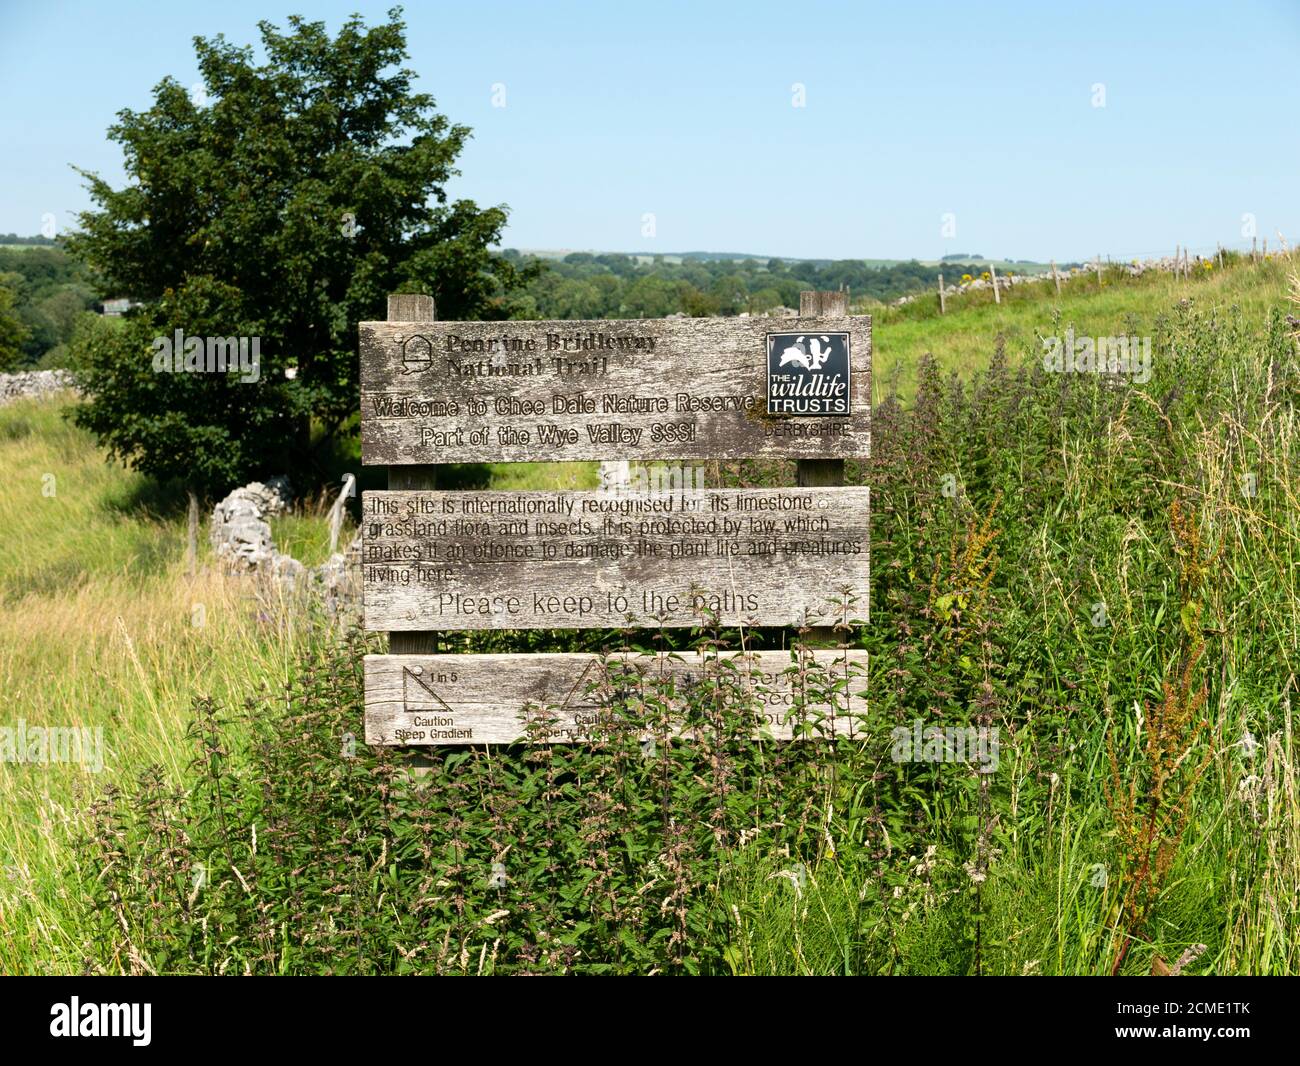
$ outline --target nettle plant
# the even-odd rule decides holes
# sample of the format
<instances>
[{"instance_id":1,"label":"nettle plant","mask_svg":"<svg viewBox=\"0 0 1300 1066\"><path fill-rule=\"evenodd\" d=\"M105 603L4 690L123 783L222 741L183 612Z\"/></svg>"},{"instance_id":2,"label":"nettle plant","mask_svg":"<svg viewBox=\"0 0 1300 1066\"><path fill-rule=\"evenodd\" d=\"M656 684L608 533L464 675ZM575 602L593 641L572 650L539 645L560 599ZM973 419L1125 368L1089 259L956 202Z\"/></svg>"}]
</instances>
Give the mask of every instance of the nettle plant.
<instances>
[{"instance_id":1,"label":"nettle plant","mask_svg":"<svg viewBox=\"0 0 1300 1066\"><path fill-rule=\"evenodd\" d=\"M834 845L827 814L842 774L852 775L863 747L850 740L826 738L828 715L866 687L865 676L830 670L795 652L790 667L799 742L764 740L765 718L751 682L724 659L704 679L682 688L669 672L609 664L615 694L591 720L586 744L544 744L555 708L528 708L530 742L505 748L433 749L414 755L357 742L363 699L360 665L366 642L355 636L342 643L324 643L291 689L250 702L241 715L227 715L207 699L194 703L192 788L177 791L151 770L129 791L110 791L93 809L93 830L84 843L90 862L87 970L142 973L630 973L723 971L732 911L723 901L736 862L760 847L815 865ZM709 657L722 634L701 637Z\"/></svg>"}]
</instances>

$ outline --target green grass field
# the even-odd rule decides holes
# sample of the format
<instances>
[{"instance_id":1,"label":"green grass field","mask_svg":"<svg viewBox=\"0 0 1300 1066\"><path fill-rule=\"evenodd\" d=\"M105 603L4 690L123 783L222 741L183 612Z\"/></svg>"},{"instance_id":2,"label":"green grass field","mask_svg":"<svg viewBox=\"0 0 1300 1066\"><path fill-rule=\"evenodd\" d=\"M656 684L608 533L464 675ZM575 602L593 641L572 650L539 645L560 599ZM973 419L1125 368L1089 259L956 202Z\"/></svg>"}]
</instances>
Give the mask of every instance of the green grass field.
<instances>
[{"instance_id":1,"label":"green grass field","mask_svg":"<svg viewBox=\"0 0 1300 1066\"><path fill-rule=\"evenodd\" d=\"M766 849L762 833L733 850L707 891L716 920L696 935L724 937L725 972L760 973L1109 973L1135 870L1124 856L1125 822L1106 795L1110 750L1119 742L1118 777L1148 795L1153 714L1177 687L1178 649L1204 639L1205 725L1188 760L1206 760L1175 847L1159 855L1159 891L1122 972L1143 972L1200 942L1208 946L1195 972L1300 972L1300 823L1293 709L1300 631L1300 372L1268 319L1289 308L1288 261L1277 259L1180 281L1165 276L1071 283L1064 295L1019 290L995 307L988 292L952 301L947 316L921 304L876 311L874 391L878 405L896 388L913 414L878 410L871 484L880 524L873 534L872 712L881 728L937 705L978 699L976 660L989 655L1006 743L992 796L949 774L839 780L801 862ZM109 783L127 787L147 765L186 785L192 699L203 694L228 707L289 684L319 637L306 617L214 567L202 527L196 573L188 572L184 506L138 476L106 463L91 439L65 421L68 398L0 407L0 689L5 696L0 725L102 727L106 766L100 774L72 765L0 762L0 972L78 972L98 950L82 891L97 876L73 841L87 832L86 805ZM944 401L918 371L925 354L965 379L989 367L1000 337L1010 361L1039 359L1041 337L1073 326L1078 334L1156 333L1160 363L1151 385L1115 398L1090 381L1049 407L1050 388L1024 392L983 381L980 401ZM992 514L1002 537L982 653L962 612L981 561L961 556L981 516ZM497 488L593 486L595 464L493 467ZM276 542L310 564L328 550L322 505L275 520ZM1169 502L1183 499L1213 560L1200 593L1183 589L1190 549L1170 533ZM464 972L485 972L483 933L472 933ZM876 756L866 747L844 763L859 772ZM1087 621L1094 602L1110 610L1104 629ZM968 947L973 913L982 932L973 965ZM951 501L937 487L948 474L964 489ZM1249 731L1260 747L1245 758L1240 740ZM113 954L91 968L130 969ZM488 759L473 774L500 773Z\"/></svg>"},{"instance_id":2,"label":"green grass field","mask_svg":"<svg viewBox=\"0 0 1300 1066\"><path fill-rule=\"evenodd\" d=\"M1063 283L1059 300L1051 282L1031 282L1001 294L1001 304L995 304L991 290L975 290L947 300L947 315L939 314L937 294L899 307L876 306L865 309L873 315L873 393L877 403L894 390L907 399L915 388L917 365L922 354L932 354L941 369L967 374L986 365L1000 339L1012 361L1021 355L1041 359L1041 337L1059 334L1072 325L1077 335L1112 336L1123 334L1150 335L1160 317L1168 317L1181 300L1200 310L1238 313L1258 321L1268 309L1286 306L1288 260L1273 258L1253 267L1243 259L1232 255L1227 269L1197 269L1188 281L1163 272L1150 272L1136 279L1125 276L1117 267L1105 271L1100 288L1095 276L1077 277Z\"/></svg>"}]
</instances>

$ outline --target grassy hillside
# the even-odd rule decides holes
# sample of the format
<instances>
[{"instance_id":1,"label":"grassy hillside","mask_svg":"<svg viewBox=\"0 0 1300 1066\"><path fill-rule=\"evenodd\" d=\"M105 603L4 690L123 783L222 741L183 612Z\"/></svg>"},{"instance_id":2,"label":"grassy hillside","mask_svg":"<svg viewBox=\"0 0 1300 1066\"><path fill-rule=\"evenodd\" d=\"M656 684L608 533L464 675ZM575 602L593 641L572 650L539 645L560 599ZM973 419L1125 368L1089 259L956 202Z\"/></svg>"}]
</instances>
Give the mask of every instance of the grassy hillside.
<instances>
[{"instance_id":1,"label":"grassy hillside","mask_svg":"<svg viewBox=\"0 0 1300 1066\"><path fill-rule=\"evenodd\" d=\"M1197 310L1242 316L1245 320L1262 325L1267 311L1287 307L1287 274L1296 269L1294 261L1275 257L1256 264L1233 254L1226 269L1199 269L1186 281L1164 272L1150 272L1133 279L1117 267L1105 270L1100 287L1094 275L1064 281L1059 299L1051 282L1029 283L1001 294L1001 304L995 303L991 290L975 290L947 300L947 314L940 315L937 294L899 307L877 305L864 307L873 317L873 390L877 403L894 389L905 398L913 394L920 357L931 353L942 370L966 374L985 367L999 342L1014 363L1019 357L1042 358L1041 337L1061 334L1071 325L1079 336L1148 335L1184 301Z\"/></svg>"}]
</instances>

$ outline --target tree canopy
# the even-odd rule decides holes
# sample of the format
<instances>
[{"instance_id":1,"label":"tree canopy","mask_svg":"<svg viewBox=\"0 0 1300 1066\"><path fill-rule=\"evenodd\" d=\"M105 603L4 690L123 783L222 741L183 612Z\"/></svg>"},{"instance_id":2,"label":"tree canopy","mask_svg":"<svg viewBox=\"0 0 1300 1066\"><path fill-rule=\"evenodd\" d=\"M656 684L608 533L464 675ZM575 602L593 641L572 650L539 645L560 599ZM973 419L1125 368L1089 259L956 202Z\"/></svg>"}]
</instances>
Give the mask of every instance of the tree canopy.
<instances>
[{"instance_id":1,"label":"tree canopy","mask_svg":"<svg viewBox=\"0 0 1300 1066\"><path fill-rule=\"evenodd\" d=\"M323 23L290 17L288 33L259 22L264 61L221 36L193 40L203 81L189 90L169 76L157 85L148 111L122 110L108 135L123 147L128 184L116 190L94 173L82 171L98 209L83 213L67 248L93 269L102 294L139 301L122 322L89 324L74 342L74 364L88 399L75 416L119 458L157 477L181 476L196 487L221 492L240 480L310 466L313 443L340 433L358 409L357 322L384 317L387 293L424 292L434 296L440 317L463 319L503 317L503 298L531 274L528 268L492 253L506 221L505 207L480 208L468 199L449 201L445 188L470 131L437 113L432 96L413 91L400 8L370 29L355 15L331 38ZM236 373L167 373L154 370L155 341L183 337L258 338L261 364L256 382Z\"/></svg>"}]
</instances>

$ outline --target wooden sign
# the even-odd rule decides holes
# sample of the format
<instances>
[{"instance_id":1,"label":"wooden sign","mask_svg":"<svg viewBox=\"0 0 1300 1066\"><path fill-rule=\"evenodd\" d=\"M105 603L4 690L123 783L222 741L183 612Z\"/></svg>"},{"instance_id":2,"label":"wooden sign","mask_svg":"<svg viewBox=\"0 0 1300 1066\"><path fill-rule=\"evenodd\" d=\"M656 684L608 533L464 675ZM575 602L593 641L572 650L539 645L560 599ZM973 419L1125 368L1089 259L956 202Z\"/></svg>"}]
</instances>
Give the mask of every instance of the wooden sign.
<instances>
[{"instance_id":1,"label":"wooden sign","mask_svg":"<svg viewBox=\"0 0 1300 1066\"><path fill-rule=\"evenodd\" d=\"M360 324L363 463L389 465L476 462L754 458L834 459L870 457L871 319L867 316L788 318L656 319L619 321L375 322Z\"/></svg>"},{"instance_id":2,"label":"wooden sign","mask_svg":"<svg viewBox=\"0 0 1300 1066\"><path fill-rule=\"evenodd\" d=\"M754 713L754 735L780 739L857 736L861 731L860 718L866 713L866 651L820 651L795 660L787 650L710 656L688 651L673 657L622 655L605 658L589 654L434 655L370 655L365 658L366 742L375 745L457 745L514 743L530 736L526 723L533 719L532 738L538 742L577 743L624 729L642 738L654 735L642 702L646 696L665 697L671 710L679 710L719 685L728 704ZM689 727L679 719L672 728L673 735L689 735Z\"/></svg>"},{"instance_id":3,"label":"wooden sign","mask_svg":"<svg viewBox=\"0 0 1300 1066\"><path fill-rule=\"evenodd\" d=\"M869 488L696 489L677 492L538 491L436 492L367 492L363 494L362 557L365 627L370 630L404 631L551 628L679 627L701 625L713 616L724 626L828 625L866 619L869 576Z\"/></svg>"}]
</instances>

